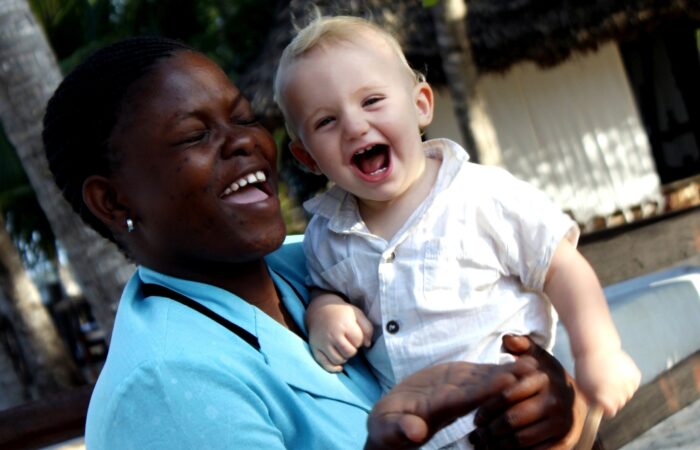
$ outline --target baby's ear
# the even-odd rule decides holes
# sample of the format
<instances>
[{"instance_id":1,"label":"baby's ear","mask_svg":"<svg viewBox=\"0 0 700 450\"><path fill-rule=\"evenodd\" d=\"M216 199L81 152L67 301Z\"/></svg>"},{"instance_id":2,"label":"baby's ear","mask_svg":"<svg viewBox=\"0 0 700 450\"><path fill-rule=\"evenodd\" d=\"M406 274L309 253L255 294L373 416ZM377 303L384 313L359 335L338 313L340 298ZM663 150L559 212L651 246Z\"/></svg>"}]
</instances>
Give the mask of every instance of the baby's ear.
<instances>
[{"instance_id":1,"label":"baby's ear","mask_svg":"<svg viewBox=\"0 0 700 450\"><path fill-rule=\"evenodd\" d=\"M428 126L432 122L434 105L434 100L432 88L430 86L427 82L419 82L414 88L414 92L415 104L418 116L419 127L422 129Z\"/></svg>"},{"instance_id":2,"label":"baby's ear","mask_svg":"<svg viewBox=\"0 0 700 450\"><path fill-rule=\"evenodd\" d=\"M298 139L294 139L289 145L289 148L294 157L307 169L311 172L317 175L322 174L316 162L312 156L307 152L302 143Z\"/></svg>"}]
</instances>

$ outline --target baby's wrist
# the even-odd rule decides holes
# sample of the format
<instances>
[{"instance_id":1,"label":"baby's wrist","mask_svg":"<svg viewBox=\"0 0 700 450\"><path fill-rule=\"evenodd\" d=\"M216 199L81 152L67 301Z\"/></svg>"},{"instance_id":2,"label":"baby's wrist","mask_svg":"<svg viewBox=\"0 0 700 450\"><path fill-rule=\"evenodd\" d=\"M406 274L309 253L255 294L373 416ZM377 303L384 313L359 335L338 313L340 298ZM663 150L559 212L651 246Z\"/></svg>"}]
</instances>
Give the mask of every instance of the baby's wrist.
<instances>
[{"instance_id":1,"label":"baby's wrist","mask_svg":"<svg viewBox=\"0 0 700 450\"><path fill-rule=\"evenodd\" d=\"M575 361L600 357L620 352L622 347L619 345L607 345L605 346L598 346L597 348L593 348L581 351L574 356Z\"/></svg>"}]
</instances>

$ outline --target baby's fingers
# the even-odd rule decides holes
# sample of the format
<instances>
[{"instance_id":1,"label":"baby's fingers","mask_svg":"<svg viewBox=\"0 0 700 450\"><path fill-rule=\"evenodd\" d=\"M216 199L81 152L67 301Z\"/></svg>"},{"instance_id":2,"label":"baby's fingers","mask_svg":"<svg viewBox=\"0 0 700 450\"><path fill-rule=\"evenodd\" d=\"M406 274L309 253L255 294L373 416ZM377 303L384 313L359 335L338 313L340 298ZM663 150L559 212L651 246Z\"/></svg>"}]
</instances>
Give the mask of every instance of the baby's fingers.
<instances>
[{"instance_id":1,"label":"baby's fingers","mask_svg":"<svg viewBox=\"0 0 700 450\"><path fill-rule=\"evenodd\" d=\"M335 347L331 353L333 358L339 358L332 360L341 365L349 359L353 357L357 353L357 349L359 346L359 342L357 346L352 342L353 340L361 342L361 337L353 339L351 339L351 335L349 331L343 337L339 338L337 342L335 343Z\"/></svg>"},{"instance_id":2,"label":"baby's fingers","mask_svg":"<svg viewBox=\"0 0 700 450\"><path fill-rule=\"evenodd\" d=\"M361 344L365 347L370 347L372 343L373 331L373 326L366 316L359 310L356 314L357 323L362 333L362 340Z\"/></svg>"},{"instance_id":3,"label":"baby's fingers","mask_svg":"<svg viewBox=\"0 0 700 450\"><path fill-rule=\"evenodd\" d=\"M598 396L595 400L603 409L606 417L610 418L616 415L623 406L630 401L639 386L641 378L639 371L635 367L635 371L631 371L627 376L622 378L616 385L611 386L606 394Z\"/></svg>"},{"instance_id":4,"label":"baby's fingers","mask_svg":"<svg viewBox=\"0 0 700 450\"><path fill-rule=\"evenodd\" d=\"M314 357L319 364L327 371L333 373L342 371L343 368L341 364L337 364L331 361L327 355L322 351L316 348L312 348L312 352Z\"/></svg>"}]
</instances>

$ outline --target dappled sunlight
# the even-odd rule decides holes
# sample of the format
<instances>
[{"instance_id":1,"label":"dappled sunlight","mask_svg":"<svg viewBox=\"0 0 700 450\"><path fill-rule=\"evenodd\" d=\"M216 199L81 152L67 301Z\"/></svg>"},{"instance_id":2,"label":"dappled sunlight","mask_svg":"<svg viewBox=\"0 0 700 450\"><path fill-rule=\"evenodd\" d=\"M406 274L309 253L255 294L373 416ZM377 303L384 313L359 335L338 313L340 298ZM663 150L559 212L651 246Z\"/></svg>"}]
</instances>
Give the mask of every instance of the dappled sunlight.
<instances>
[{"instance_id":1,"label":"dappled sunlight","mask_svg":"<svg viewBox=\"0 0 700 450\"><path fill-rule=\"evenodd\" d=\"M518 64L504 75L481 77L477 86L478 95L482 103L479 108L488 121L480 118L479 127L475 127L475 138L481 147L497 145L500 149L502 165L516 175L548 193L565 210L571 211L578 223L586 223L595 218L621 211L631 220L631 209L649 203L662 204L659 178L656 172L649 144L633 99L616 45L606 45L598 52L571 60L552 69L542 70L529 63Z\"/></svg>"}]
</instances>

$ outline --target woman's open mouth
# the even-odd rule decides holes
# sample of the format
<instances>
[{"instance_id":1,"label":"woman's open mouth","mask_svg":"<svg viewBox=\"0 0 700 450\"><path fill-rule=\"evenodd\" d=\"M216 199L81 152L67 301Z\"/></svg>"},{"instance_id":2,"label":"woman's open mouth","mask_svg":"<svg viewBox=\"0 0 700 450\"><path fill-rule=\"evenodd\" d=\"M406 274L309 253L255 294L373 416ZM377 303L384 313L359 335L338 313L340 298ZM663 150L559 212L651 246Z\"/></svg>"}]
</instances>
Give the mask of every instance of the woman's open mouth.
<instances>
[{"instance_id":1,"label":"woman's open mouth","mask_svg":"<svg viewBox=\"0 0 700 450\"><path fill-rule=\"evenodd\" d=\"M351 159L352 165L367 179L373 180L383 177L389 169L391 165L391 157L389 147L384 144L376 144L365 148L356 152Z\"/></svg>"},{"instance_id":2,"label":"woman's open mouth","mask_svg":"<svg viewBox=\"0 0 700 450\"><path fill-rule=\"evenodd\" d=\"M232 203L239 204L249 204L265 200L272 195L271 189L266 176L263 171L258 170L245 175L232 183L223 192L220 197Z\"/></svg>"}]
</instances>

